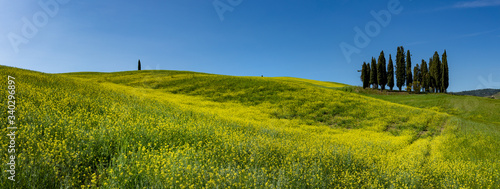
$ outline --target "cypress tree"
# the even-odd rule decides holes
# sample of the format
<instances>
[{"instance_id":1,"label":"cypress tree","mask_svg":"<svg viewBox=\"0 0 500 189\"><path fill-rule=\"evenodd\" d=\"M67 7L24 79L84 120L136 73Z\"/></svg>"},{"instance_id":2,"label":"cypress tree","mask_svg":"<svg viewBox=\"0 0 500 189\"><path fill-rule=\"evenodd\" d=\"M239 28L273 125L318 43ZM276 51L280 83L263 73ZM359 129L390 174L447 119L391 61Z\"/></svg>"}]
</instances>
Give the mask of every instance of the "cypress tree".
<instances>
[{"instance_id":1,"label":"cypress tree","mask_svg":"<svg viewBox=\"0 0 500 189\"><path fill-rule=\"evenodd\" d=\"M366 77L368 78L367 80L368 84L368 88L371 84L370 80L371 74L371 68L370 63L367 63L366 66L367 70L366 68L366 75L367 73Z\"/></svg>"},{"instance_id":2,"label":"cypress tree","mask_svg":"<svg viewBox=\"0 0 500 189\"><path fill-rule=\"evenodd\" d=\"M439 55L436 50L435 52L432 59L433 60L431 74L431 78L434 78L433 84L434 86L434 91L436 92L440 92L442 79L441 68L441 62L439 58Z\"/></svg>"},{"instance_id":3,"label":"cypress tree","mask_svg":"<svg viewBox=\"0 0 500 189\"><path fill-rule=\"evenodd\" d=\"M366 62L363 62L361 72L360 80L363 82L364 82L364 76L365 70ZM358 71L359 73L359 70Z\"/></svg>"},{"instance_id":4,"label":"cypress tree","mask_svg":"<svg viewBox=\"0 0 500 189\"><path fill-rule=\"evenodd\" d=\"M402 67L402 83L403 87L405 85L406 77L407 76L406 73L406 69L405 65L406 67L405 56L405 52L403 46L401 46L401 58L400 56L401 60L400 60Z\"/></svg>"},{"instance_id":5,"label":"cypress tree","mask_svg":"<svg viewBox=\"0 0 500 189\"><path fill-rule=\"evenodd\" d=\"M400 92L405 82L405 62L404 53L404 49L401 45L399 48L398 46L398 50L396 58L396 81L397 86L399 89Z\"/></svg>"},{"instance_id":6,"label":"cypress tree","mask_svg":"<svg viewBox=\"0 0 500 189\"><path fill-rule=\"evenodd\" d=\"M138 70L141 70L141 63L139 58L138 63Z\"/></svg>"},{"instance_id":7,"label":"cypress tree","mask_svg":"<svg viewBox=\"0 0 500 189\"><path fill-rule=\"evenodd\" d=\"M392 89L393 91L394 83L394 67L393 62L391 57L391 53L389 56L389 60L387 70L387 78L388 84L387 84L391 91Z\"/></svg>"},{"instance_id":8,"label":"cypress tree","mask_svg":"<svg viewBox=\"0 0 500 189\"><path fill-rule=\"evenodd\" d=\"M419 64L416 64L413 70L413 84L412 82L413 90L416 92L420 92L422 80L421 82L421 75L420 68Z\"/></svg>"},{"instance_id":9,"label":"cypress tree","mask_svg":"<svg viewBox=\"0 0 500 189\"><path fill-rule=\"evenodd\" d=\"M436 87L435 83L435 79L433 74L435 71L434 63L435 63L432 57L429 60L429 70L428 74L429 78L429 82L430 92L435 92L435 87Z\"/></svg>"},{"instance_id":10,"label":"cypress tree","mask_svg":"<svg viewBox=\"0 0 500 189\"><path fill-rule=\"evenodd\" d=\"M365 74L363 80L363 84L365 87L363 88L369 88L370 86L370 67L368 63L366 63L365 66Z\"/></svg>"},{"instance_id":11,"label":"cypress tree","mask_svg":"<svg viewBox=\"0 0 500 189\"><path fill-rule=\"evenodd\" d=\"M423 76L425 80L426 84L425 86L426 88L425 87L425 92L431 92L430 81L430 72L426 72Z\"/></svg>"},{"instance_id":12,"label":"cypress tree","mask_svg":"<svg viewBox=\"0 0 500 189\"><path fill-rule=\"evenodd\" d=\"M371 67L370 76L370 84L374 85L373 86L373 88L378 89L377 72L377 66L376 59L372 57Z\"/></svg>"},{"instance_id":13,"label":"cypress tree","mask_svg":"<svg viewBox=\"0 0 500 189\"><path fill-rule=\"evenodd\" d=\"M411 68L412 70L411 59L411 55L409 50L407 50L406 59L406 86L412 86L413 80L412 72Z\"/></svg>"},{"instance_id":14,"label":"cypress tree","mask_svg":"<svg viewBox=\"0 0 500 189\"><path fill-rule=\"evenodd\" d=\"M448 67L447 58L446 50L445 50L442 56L442 79L441 77L442 82L441 86L442 88L442 92L446 93L447 89L449 86L449 71Z\"/></svg>"},{"instance_id":15,"label":"cypress tree","mask_svg":"<svg viewBox=\"0 0 500 189\"><path fill-rule=\"evenodd\" d=\"M369 84L367 77L368 79L367 74L367 65L365 61L362 66L361 76L361 80L363 83L363 89L364 89L368 86L368 82Z\"/></svg>"},{"instance_id":16,"label":"cypress tree","mask_svg":"<svg viewBox=\"0 0 500 189\"><path fill-rule=\"evenodd\" d=\"M441 94L443 92L442 90L443 76L442 67L442 63L438 52L437 57L437 69L438 71L437 76L437 80L438 84L437 82L438 87L437 88Z\"/></svg>"},{"instance_id":17,"label":"cypress tree","mask_svg":"<svg viewBox=\"0 0 500 189\"><path fill-rule=\"evenodd\" d=\"M382 50L379 56L377 65L378 65L377 71L378 77L377 76L378 83L381 87L381 90L384 90L387 83L386 63L386 61L385 56L383 51Z\"/></svg>"},{"instance_id":18,"label":"cypress tree","mask_svg":"<svg viewBox=\"0 0 500 189\"><path fill-rule=\"evenodd\" d=\"M365 88L369 88L370 71L370 68L368 62L365 66L365 71L364 82Z\"/></svg>"},{"instance_id":19,"label":"cypress tree","mask_svg":"<svg viewBox=\"0 0 500 189\"><path fill-rule=\"evenodd\" d=\"M400 57L400 50L401 52L399 45L397 48L396 60L395 58L396 66L395 76L396 78L396 85L399 89L400 88L399 84L401 83L399 81L401 76L400 68L401 66L399 61Z\"/></svg>"},{"instance_id":20,"label":"cypress tree","mask_svg":"<svg viewBox=\"0 0 500 189\"><path fill-rule=\"evenodd\" d=\"M425 61L425 60L422 59L422 62L420 70L422 79L421 78L422 85L423 90L424 88L424 92L428 92L429 90L429 82L427 64Z\"/></svg>"}]
</instances>

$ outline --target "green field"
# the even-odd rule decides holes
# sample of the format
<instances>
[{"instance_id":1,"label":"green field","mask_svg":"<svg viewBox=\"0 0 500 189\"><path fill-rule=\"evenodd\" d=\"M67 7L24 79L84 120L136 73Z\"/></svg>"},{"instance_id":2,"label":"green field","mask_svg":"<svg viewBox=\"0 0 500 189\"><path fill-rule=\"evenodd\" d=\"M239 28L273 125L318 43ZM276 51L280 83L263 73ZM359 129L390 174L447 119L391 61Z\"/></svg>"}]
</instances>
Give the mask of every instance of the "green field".
<instances>
[{"instance_id":1,"label":"green field","mask_svg":"<svg viewBox=\"0 0 500 189\"><path fill-rule=\"evenodd\" d=\"M7 119L7 75L16 77L16 123L18 127L16 141L16 181L7 180L9 173L4 172L0 184L0 188L395 188L499 188L500 178L500 101L486 98L440 94L381 94L338 83L283 77L239 77L180 71L134 71L110 73L83 73L49 74L0 66L2 105L0 109L2 118ZM5 125L0 130L3 136L0 152L5 170L9 154L6 147L10 140L6 135L8 131Z\"/></svg>"}]
</instances>

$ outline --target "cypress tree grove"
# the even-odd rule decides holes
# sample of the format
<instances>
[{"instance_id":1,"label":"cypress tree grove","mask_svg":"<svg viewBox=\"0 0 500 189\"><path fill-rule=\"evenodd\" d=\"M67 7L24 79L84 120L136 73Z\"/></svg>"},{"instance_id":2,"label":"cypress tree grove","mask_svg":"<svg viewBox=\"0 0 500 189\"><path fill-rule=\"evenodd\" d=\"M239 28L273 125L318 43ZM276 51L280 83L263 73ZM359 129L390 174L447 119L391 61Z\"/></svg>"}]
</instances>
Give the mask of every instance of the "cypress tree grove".
<instances>
[{"instance_id":1,"label":"cypress tree grove","mask_svg":"<svg viewBox=\"0 0 500 189\"><path fill-rule=\"evenodd\" d=\"M429 58L429 62L426 62L423 58L421 64L416 64L413 68L412 66L410 49L405 52L403 46L397 46L397 53L394 64L391 54L389 54L389 60L386 68L386 61L384 51L381 51L377 61L373 56L370 63L364 62L361 72L361 79L363 82L363 88L370 87L374 89L378 89L380 84L381 90L385 90L386 84L392 91L395 85L402 91L405 85L408 93L409 91L420 92L446 93L449 86L449 70L447 60L447 53L445 49L441 60L437 51Z\"/></svg>"},{"instance_id":2,"label":"cypress tree grove","mask_svg":"<svg viewBox=\"0 0 500 189\"><path fill-rule=\"evenodd\" d=\"M393 62L391 57L391 53L389 56L389 60L387 70L387 79L388 83L387 84L391 91L392 89L393 91L394 83L394 67Z\"/></svg>"},{"instance_id":3,"label":"cypress tree grove","mask_svg":"<svg viewBox=\"0 0 500 189\"><path fill-rule=\"evenodd\" d=\"M398 46L398 50L396 58L396 84L399 89L400 92L405 82L405 62L404 53L404 49L401 45L399 48Z\"/></svg>"},{"instance_id":4,"label":"cypress tree grove","mask_svg":"<svg viewBox=\"0 0 500 189\"><path fill-rule=\"evenodd\" d=\"M377 66L378 66L377 70L378 78L377 76L378 84L381 86L381 90L384 90L387 83L386 63L386 61L385 56L383 51L382 50L379 56Z\"/></svg>"},{"instance_id":5,"label":"cypress tree grove","mask_svg":"<svg viewBox=\"0 0 500 189\"><path fill-rule=\"evenodd\" d=\"M407 50L406 59L406 86L412 86L413 80L412 72L411 57L410 50Z\"/></svg>"},{"instance_id":6,"label":"cypress tree grove","mask_svg":"<svg viewBox=\"0 0 500 189\"><path fill-rule=\"evenodd\" d=\"M378 89L378 85L377 76L378 75L377 70L377 66L376 59L372 57L371 67L370 76L370 84L372 84L374 89Z\"/></svg>"},{"instance_id":7,"label":"cypress tree grove","mask_svg":"<svg viewBox=\"0 0 500 189\"><path fill-rule=\"evenodd\" d=\"M447 58L446 50L445 50L442 56L442 79L441 77L442 81L441 88L443 89L441 90L442 92L446 93L447 89L449 86L449 71L448 67Z\"/></svg>"}]
</instances>

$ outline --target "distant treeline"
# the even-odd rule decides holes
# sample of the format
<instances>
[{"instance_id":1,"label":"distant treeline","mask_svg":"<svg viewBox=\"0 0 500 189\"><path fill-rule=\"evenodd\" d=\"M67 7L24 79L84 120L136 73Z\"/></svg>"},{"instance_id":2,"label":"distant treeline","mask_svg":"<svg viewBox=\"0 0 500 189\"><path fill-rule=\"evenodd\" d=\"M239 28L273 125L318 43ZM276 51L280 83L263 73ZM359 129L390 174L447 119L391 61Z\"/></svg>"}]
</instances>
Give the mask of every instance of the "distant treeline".
<instances>
[{"instance_id":1,"label":"distant treeline","mask_svg":"<svg viewBox=\"0 0 500 189\"><path fill-rule=\"evenodd\" d=\"M363 83L363 88L369 88L370 86L375 89L381 88L384 91L386 84L392 91L395 84L401 92L403 86L406 86L406 91L423 92L445 93L449 85L449 73L446 50L443 52L441 60L437 50L427 63L423 58L421 65L417 64L412 70L411 55L409 50L405 53L404 48L401 46L397 48L396 62L396 66L392 65L394 64L390 53L387 68L384 52L382 51L379 56L378 61L372 56L371 64L364 62L362 66L361 75L361 80Z\"/></svg>"},{"instance_id":2,"label":"distant treeline","mask_svg":"<svg viewBox=\"0 0 500 189\"><path fill-rule=\"evenodd\" d=\"M480 90L475 90L465 91L453 93L453 94L462 95L476 96L481 97L490 97L499 93L500 93L500 89L478 89Z\"/></svg>"}]
</instances>

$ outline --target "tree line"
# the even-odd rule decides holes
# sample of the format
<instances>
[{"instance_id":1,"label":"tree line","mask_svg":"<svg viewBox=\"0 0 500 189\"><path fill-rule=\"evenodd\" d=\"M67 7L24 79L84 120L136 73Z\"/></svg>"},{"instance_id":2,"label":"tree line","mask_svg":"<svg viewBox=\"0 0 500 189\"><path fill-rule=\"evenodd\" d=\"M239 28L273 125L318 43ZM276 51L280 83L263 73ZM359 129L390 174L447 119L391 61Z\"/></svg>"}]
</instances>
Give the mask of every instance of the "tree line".
<instances>
[{"instance_id":1,"label":"tree line","mask_svg":"<svg viewBox=\"0 0 500 189\"><path fill-rule=\"evenodd\" d=\"M434 54L427 63L423 58L420 66L418 63L414 66L412 72L412 66L410 50L405 53L403 46L397 47L397 53L395 59L395 67L390 53L387 65L383 50L379 55L378 60L372 57L371 64L364 62L362 66L361 75L361 80L363 83L363 88L369 88L370 86L375 89L381 88L383 91L387 85L391 91L396 85L401 92L404 86L406 86L406 92L423 92L446 93L449 83L449 73L446 50L445 49L440 60L440 56L437 51Z\"/></svg>"}]
</instances>

